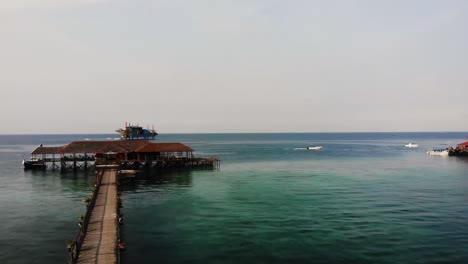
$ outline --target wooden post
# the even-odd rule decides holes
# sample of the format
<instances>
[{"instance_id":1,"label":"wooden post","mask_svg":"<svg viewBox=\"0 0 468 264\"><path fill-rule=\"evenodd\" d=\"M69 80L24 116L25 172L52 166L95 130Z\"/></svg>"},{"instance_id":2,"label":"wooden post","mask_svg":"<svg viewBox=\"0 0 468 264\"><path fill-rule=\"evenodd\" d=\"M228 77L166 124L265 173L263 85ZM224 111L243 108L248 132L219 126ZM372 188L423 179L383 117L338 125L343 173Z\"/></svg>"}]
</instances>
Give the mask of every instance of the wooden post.
<instances>
[{"instance_id":1,"label":"wooden post","mask_svg":"<svg viewBox=\"0 0 468 264\"><path fill-rule=\"evenodd\" d=\"M87 154L88 153L84 153L84 159L85 161L84 166L86 170L88 167Z\"/></svg>"},{"instance_id":2,"label":"wooden post","mask_svg":"<svg viewBox=\"0 0 468 264\"><path fill-rule=\"evenodd\" d=\"M76 164L77 166L76 155L74 152L73 155L73 168L75 171L77 167Z\"/></svg>"},{"instance_id":3,"label":"wooden post","mask_svg":"<svg viewBox=\"0 0 468 264\"><path fill-rule=\"evenodd\" d=\"M65 169L66 167L65 160L64 159L64 155L62 154L60 154L61 165L61 169Z\"/></svg>"}]
</instances>

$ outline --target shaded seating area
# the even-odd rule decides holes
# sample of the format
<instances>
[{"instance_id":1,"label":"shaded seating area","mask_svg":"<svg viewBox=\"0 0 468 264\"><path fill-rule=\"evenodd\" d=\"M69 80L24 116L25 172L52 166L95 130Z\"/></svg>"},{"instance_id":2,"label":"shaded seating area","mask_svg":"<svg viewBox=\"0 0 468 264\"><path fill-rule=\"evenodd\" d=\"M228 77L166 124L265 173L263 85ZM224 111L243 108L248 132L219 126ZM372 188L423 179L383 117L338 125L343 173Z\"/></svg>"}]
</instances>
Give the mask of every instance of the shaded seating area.
<instances>
[{"instance_id":1,"label":"shaded seating area","mask_svg":"<svg viewBox=\"0 0 468 264\"><path fill-rule=\"evenodd\" d=\"M113 141L75 141L63 146L49 147L40 146L31 153L33 157L39 158L43 160L47 163L51 163L53 168L57 168L59 163L62 169L90 168L98 165L109 164L120 165L125 168L129 167L138 168L142 166L159 167L214 167L219 160L215 158L195 158L193 152L195 151L190 147L182 143L156 143L146 140L117 140Z\"/></svg>"}]
</instances>

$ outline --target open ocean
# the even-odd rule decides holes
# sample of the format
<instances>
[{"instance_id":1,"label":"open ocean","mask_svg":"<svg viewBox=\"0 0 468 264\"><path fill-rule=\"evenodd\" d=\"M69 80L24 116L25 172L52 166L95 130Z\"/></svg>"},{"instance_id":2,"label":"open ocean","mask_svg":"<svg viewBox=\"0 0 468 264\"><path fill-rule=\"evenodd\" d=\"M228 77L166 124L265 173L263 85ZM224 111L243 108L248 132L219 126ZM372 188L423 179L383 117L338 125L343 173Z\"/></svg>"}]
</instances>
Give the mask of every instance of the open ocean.
<instances>
[{"instance_id":1,"label":"open ocean","mask_svg":"<svg viewBox=\"0 0 468 264\"><path fill-rule=\"evenodd\" d=\"M121 231L128 250L122 253L122 263L326 263L468 263L468 158L431 156L426 155L426 149L453 146L468 139L468 132L460 133L298 133L276 134L170 134L158 136L158 142L182 142L194 148L197 156L218 156L222 159L221 170L165 173L122 183L124 224ZM23 171L21 160L39 145L55 146L86 138L97 140L117 137L113 135L0 135L0 263L67 263L66 241L74 238L78 231L78 216L86 211L81 199L91 193L94 172ZM307 151L304 147L322 145L323 151ZM420 144L418 149L408 149L403 146L410 142Z\"/></svg>"}]
</instances>

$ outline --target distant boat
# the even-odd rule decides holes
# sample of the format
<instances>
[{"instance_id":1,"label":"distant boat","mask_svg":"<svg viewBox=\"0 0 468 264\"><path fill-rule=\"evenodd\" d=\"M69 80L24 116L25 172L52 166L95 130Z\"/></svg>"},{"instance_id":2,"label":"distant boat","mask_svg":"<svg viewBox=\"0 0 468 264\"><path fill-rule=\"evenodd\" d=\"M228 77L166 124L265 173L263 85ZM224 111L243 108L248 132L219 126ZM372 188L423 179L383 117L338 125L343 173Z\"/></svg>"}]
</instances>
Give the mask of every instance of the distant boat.
<instances>
[{"instance_id":1,"label":"distant boat","mask_svg":"<svg viewBox=\"0 0 468 264\"><path fill-rule=\"evenodd\" d=\"M410 148L417 148L420 146L417 144L409 143L405 145L405 147Z\"/></svg>"},{"instance_id":2,"label":"distant boat","mask_svg":"<svg viewBox=\"0 0 468 264\"><path fill-rule=\"evenodd\" d=\"M307 147L307 150L311 150L318 151L322 149L324 147L320 146L317 146L313 147Z\"/></svg>"},{"instance_id":3,"label":"distant boat","mask_svg":"<svg viewBox=\"0 0 468 264\"><path fill-rule=\"evenodd\" d=\"M24 167L24 169L44 169L46 168L46 164L45 164L44 160L43 160L36 158L32 158L29 160L24 160L24 158L22 163Z\"/></svg>"},{"instance_id":4,"label":"distant boat","mask_svg":"<svg viewBox=\"0 0 468 264\"><path fill-rule=\"evenodd\" d=\"M436 149L434 150L428 150L427 153L429 155L443 156L447 156L449 155L449 151L446 149Z\"/></svg>"},{"instance_id":5,"label":"distant boat","mask_svg":"<svg viewBox=\"0 0 468 264\"><path fill-rule=\"evenodd\" d=\"M158 134L155 130L154 127L150 130L149 128L145 129L139 125L133 126L129 124L125 123L125 129L120 128L115 131L122 135L121 136L122 139L153 139L153 141Z\"/></svg>"}]
</instances>

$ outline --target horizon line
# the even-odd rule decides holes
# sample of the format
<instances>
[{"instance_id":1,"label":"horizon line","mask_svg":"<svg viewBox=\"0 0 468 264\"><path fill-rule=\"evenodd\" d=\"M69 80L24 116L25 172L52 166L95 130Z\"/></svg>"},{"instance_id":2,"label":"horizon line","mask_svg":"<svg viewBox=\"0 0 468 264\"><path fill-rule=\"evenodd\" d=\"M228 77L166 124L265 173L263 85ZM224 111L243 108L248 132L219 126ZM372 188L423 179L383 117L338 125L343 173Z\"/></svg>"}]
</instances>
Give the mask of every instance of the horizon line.
<instances>
[{"instance_id":1,"label":"horizon line","mask_svg":"<svg viewBox=\"0 0 468 264\"><path fill-rule=\"evenodd\" d=\"M361 133L421 133L468 133L468 131L336 131L334 132L169 132L164 134L168 135L173 134L205 134L209 135L220 134L342 134L349 133L347 134L356 133L354 134ZM0 133L0 136L12 136L25 135L23 136L32 135L110 135L116 133L89 133L84 132L82 133L14 133L16 134L10 133L5 133L7 134ZM157 134L160 135L160 133Z\"/></svg>"}]
</instances>

